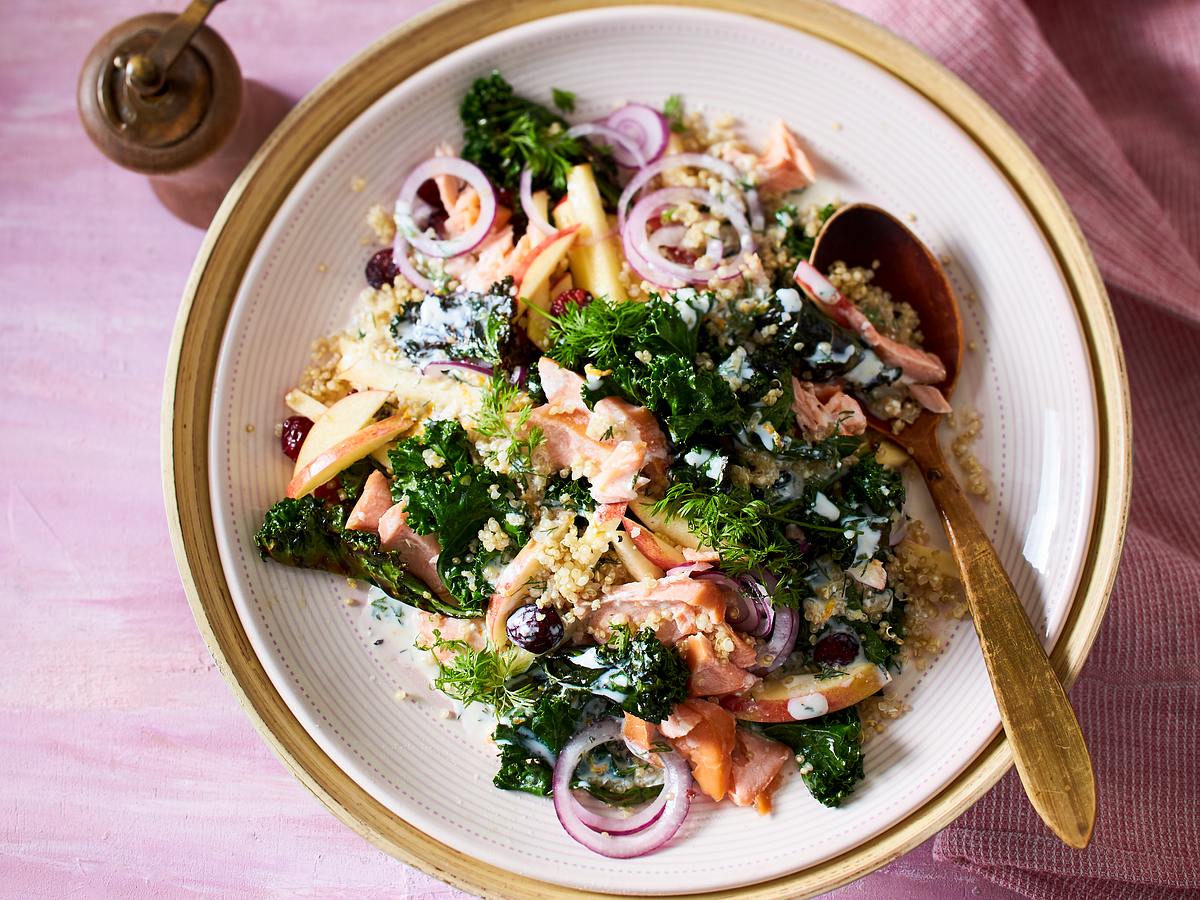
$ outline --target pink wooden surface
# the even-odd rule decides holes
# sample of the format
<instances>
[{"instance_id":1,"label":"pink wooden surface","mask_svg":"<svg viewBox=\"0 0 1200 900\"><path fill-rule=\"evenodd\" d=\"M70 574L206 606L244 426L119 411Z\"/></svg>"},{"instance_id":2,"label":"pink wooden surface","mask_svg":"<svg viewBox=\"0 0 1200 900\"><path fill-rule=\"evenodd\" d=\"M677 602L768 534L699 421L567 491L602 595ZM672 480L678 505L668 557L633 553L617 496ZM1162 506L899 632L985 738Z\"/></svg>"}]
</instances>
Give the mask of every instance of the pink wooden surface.
<instances>
[{"instance_id":1,"label":"pink wooden surface","mask_svg":"<svg viewBox=\"0 0 1200 900\"><path fill-rule=\"evenodd\" d=\"M238 895L458 897L462 894L383 855L338 822L278 763L240 712L195 629L170 552L159 482L159 430L163 368L179 295L202 236L161 209L143 178L111 166L88 143L75 117L74 90L78 65L97 36L121 19L148 10L141 0L111 2L4 0L0 16L0 352L9 385L0 408L0 459L6 472L5 525L0 551L0 895L13 897ZM263 0L222 5L213 22L237 53L245 73L298 98L354 52L427 4L421 1L358 0L354 4ZM1013 896L933 859L928 844L884 870L834 894L840 898L941 898Z\"/></svg>"}]
</instances>

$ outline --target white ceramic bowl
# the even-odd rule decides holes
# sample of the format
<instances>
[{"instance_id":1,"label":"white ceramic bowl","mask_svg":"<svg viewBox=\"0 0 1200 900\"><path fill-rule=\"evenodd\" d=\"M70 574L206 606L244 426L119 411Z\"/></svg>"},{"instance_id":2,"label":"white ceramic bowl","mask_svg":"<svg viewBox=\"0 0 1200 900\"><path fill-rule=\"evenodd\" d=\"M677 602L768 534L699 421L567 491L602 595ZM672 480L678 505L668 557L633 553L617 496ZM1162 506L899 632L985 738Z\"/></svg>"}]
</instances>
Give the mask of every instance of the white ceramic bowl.
<instances>
[{"instance_id":1,"label":"white ceramic bowl","mask_svg":"<svg viewBox=\"0 0 1200 900\"><path fill-rule=\"evenodd\" d=\"M793 776L779 792L774 815L698 803L677 839L655 855L617 863L592 854L564 835L548 801L492 788L493 754L458 723L438 717L445 704L420 697L425 676L396 663L389 644L375 646L366 619L342 602L350 591L344 580L258 561L251 539L264 509L282 494L289 473L272 428L286 414L280 400L307 363L311 341L344 325L363 282L367 207L392 199L406 171L442 141L458 139L457 104L472 79L497 67L525 94L548 101L551 86L578 93L577 120L594 117L629 99L660 105L672 93L682 93L689 108L734 113L754 141L780 116L804 138L823 177L813 196L866 201L915 218L914 228L936 253L952 259L949 271L963 303L969 351L954 405L982 411L985 427L977 449L992 475L993 501L978 510L1040 634L1050 646L1064 624L1087 544L1097 480L1097 415L1085 344L1067 288L1033 218L989 160L942 112L910 88L850 52L786 28L730 14L650 6L581 12L528 24L465 47L398 86L345 129L299 180L262 241L241 286L222 347L211 421L212 502L224 569L247 633L281 695L325 752L380 802L442 843L506 869L564 885L617 892L672 893L734 887L795 871L859 845L907 816L958 774L998 731L999 719L970 624L954 623L947 648L925 672L906 671L893 688L912 709L867 746L866 779L842 809L824 809ZM416 696L403 703L393 698L401 686ZM361 194L349 188L355 176L367 182Z\"/></svg>"}]
</instances>

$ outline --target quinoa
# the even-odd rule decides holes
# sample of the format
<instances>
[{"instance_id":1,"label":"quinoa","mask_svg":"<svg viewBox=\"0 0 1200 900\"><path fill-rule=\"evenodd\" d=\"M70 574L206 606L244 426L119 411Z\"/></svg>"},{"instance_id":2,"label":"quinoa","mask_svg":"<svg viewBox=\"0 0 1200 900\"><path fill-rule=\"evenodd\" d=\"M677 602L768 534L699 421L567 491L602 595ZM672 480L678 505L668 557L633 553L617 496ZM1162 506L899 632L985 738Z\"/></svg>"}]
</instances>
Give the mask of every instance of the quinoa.
<instances>
[{"instance_id":1,"label":"quinoa","mask_svg":"<svg viewBox=\"0 0 1200 900\"><path fill-rule=\"evenodd\" d=\"M859 308L879 331L886 336L909 346L920 347L924 339L920 326L919 316L910 304L894 299L890 292L873 283L879 263L875 262L871 268L857 267L849 268L843 261L836 261L830 268L827 274L830 281L842 294Z\"/></svg>"},{"instance_id":2,"label":"quinoa","mask_svg":"<svg viewBox=\"0 0 1200 900\"><path fill-rule=\"evenodd\" d=\"M951 412L948 422L957 433L951 444L952 453L965 478L965 488L968 493L986 500L990 500L990 481L987 471L974 452L972 447L982 429L982 417L977 411Z\"/></svg>"}]
</instances>

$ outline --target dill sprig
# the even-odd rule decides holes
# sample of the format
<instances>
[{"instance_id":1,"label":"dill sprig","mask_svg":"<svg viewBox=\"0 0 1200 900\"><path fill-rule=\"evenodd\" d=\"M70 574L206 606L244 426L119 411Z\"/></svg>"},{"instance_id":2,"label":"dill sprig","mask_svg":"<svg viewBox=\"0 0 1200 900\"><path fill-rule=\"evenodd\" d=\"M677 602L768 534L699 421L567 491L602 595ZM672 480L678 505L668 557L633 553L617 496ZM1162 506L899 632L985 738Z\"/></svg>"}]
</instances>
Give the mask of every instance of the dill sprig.
<instances>
[{"instance_id":1,"label":"dill sprig","mask_svg":"<svg viewBox=\"0 0 1200 900\"><path fill-rule=\"evenodd\" d=\"M429 646L417 645L419 649L428 651L447 650L454 654L448 663L434 657L440 672L434 680L435 688L465 705L481 704L492 708L497 715L528 714L535 698L535 684L528 680L512 683L523 670L523 652L512 646L499 652L488 647L478 651L462 640L449 640L442 638L440 631L434 630L434 643Z\"/></svg>"},{"instance_id":2,"label":"dill sprig","mask_svg":"<svg viewBox=\"0 0 1200 900\"><path fill-rule=\"evenodd\" d=\"M533 452L545 439L542 429L538 427L529 427L529 419L533 409L526 395L502 373L497 373L484 389L479 410L474 420L475 430L485 438L506 438L509 442L506 452L506 460L513 471L523 473L531 472Z\"/></svg>"}]
</instances>

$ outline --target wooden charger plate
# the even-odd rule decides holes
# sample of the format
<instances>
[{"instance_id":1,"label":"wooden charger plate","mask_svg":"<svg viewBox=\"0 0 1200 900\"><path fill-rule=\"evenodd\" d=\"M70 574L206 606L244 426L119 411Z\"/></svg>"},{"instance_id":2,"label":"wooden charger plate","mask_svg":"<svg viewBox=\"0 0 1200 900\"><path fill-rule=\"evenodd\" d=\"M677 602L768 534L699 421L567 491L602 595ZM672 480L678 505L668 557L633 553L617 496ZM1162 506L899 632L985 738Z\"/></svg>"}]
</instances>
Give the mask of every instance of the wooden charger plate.
<instances>
[{"instance_id":1,"label":"wooden charger plate","mask_svg":"<svg viewBox=\"0 0 1200 900\"><path fill-rule=\"evenodd\" d=\"M255 253L278 239L277 212L285 219L296 213L295 193L323 152L363 113L396 86L462 47L508 28L563 13L619 3L586 4L564 0L515 4L468 0L441 6L395 31L331 77L298 107L262 149L230 193L205 240L186 290L172 348L164 405L164 483L173 541L186 591L204 638L248 714L290 769L341 818L383 850L464 888L488 895L530 897L603 896L582 888L635 890L610 863L611 878L544 875L576 886L548 884L504 865L493 852L490 863L440 842L396 814L353 770L281 678L278 657L268 652L229 563L230 535L223 483L230 479L228 408L228 370L245 317L241 295L252 281L266 277ZM1067 207L1032 155L993 111L944 69L892 35L845 11L816 2L662 3L675 15L683 5L737 13L796 29L879 67L941 110L998 171L1040 234L1078 331L1084 398L1095 433L1083 436L1089 460L1080 537L1063 604L1044 613L1047 639L1059 636L1051 658L1068 685L1079 671L1103 614L1120 552L1129 487L1129 420L1127 390L1118 340L1101 280ZM933 785L912 812L867 834L865 843L842 842L836 852L751 887L736 887L727 877L720 895L791 897L825 891L883 864L931 835L970 805L1004 772L1012 759L1001 735L973 746L955 775ZM356 237L345 229L325 241L334 256L354 256ZM788 833L788 815L781 811L772 826ZM646 889L660 894L677 889L655 883ZM562 76L554 86L577 87L577 81ZM686 890L699 891L711 887L693 879ZM269 442L269 429L258 421L262 439ZM649 15L645 10L621 13L630 18Z\"/></svg>"}]
</instances>

